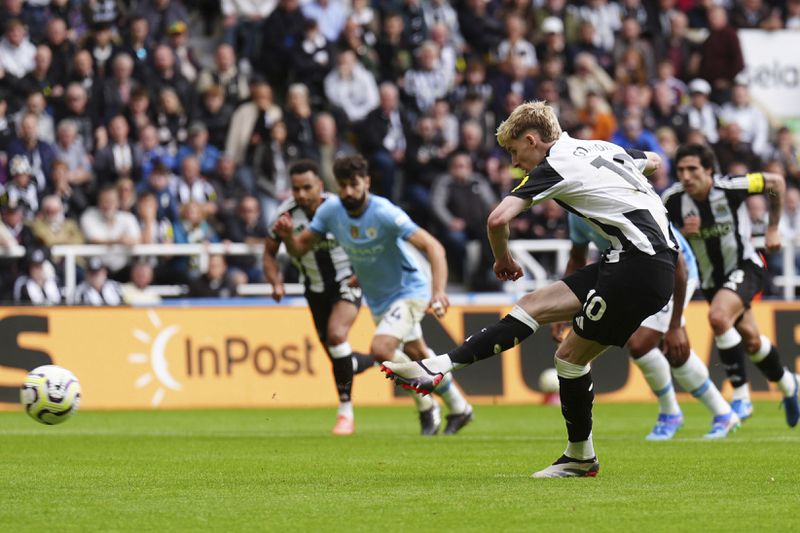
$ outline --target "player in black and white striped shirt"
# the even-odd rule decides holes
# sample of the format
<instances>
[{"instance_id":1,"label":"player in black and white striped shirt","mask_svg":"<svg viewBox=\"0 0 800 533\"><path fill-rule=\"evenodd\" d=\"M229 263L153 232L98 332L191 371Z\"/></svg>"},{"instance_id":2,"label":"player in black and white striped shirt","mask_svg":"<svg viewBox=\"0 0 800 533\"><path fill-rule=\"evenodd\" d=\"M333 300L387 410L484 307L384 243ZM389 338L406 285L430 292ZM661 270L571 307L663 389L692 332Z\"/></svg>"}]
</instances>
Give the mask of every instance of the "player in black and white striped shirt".
<instances>
[{"instance_id":1,"label":"player in black and white striped shirt","mask_svg":"<svg viewBox=\"0 0 800 533\"><path fill-rule=\"evenodd\" d=\"M437 384L445 373L512 348L535 332L542 324L573 319L573 329L556 351L555 366L559 376L562 411L567 423L568 445L563 455L553 465L535 473L534 477L595 476L599 469L591 438L593 389L589 363L610 345L623 346L644 319L660 310L672 296L678 248L671 235L665 207L644 176L656 170L661 161L657 154L626 150L609 142L576 140L561 132L554 110L543 102L530 102L518 106L498 129L498 142L511 153L513 164L529 173L489 216L488 233L495 259L494 271L499 280L517 280L523 273L508 249L509 221L533 204L550 198L588 222L612 243L601 259L544 288L524 296L504 319L469 337L465 343L448 354L409 364L383 363L389 376L416 390L427 391Z\"/></svg>"},{"instance_id":2,"label":"player in black and white striped shirt","mask_svg":"<svg viewBox=\"0 0 800 533\"><path fill-rule=\"evenodd\" d=\"M374 364L374 357L353 352L347 340L349 331L358 314L362 297L361 290L354 281L354 275L348 256L331 234L307 253L292 260L300 271L305 288L305 296L312 314L317 334L331 359L340 403L337 419L333 432L340 435L352 434L354 430L354 420L351 396L353 375L365 370ZM291 165L289 171L293 196L279 207L276 219L287 212L292 216L295 234L307 227L317 209L326 199L317 164L309 160L300 160ZM266 239L263 263L266 279L273 285L273 298L279 302L284 294L284 287L275 257L281 242L279 237L270 228L270 236Z\"/></svg>"},{"instance_id":3,"label":"player in black and white striped shirt","mask_svg":"<svg viewBox=\"0 0 800 533\"><path fill-rule=\"evenodd\" d=\"M760 334L750 307L751 300L764 288L765 266L751 243L751 229L745 203L747 195L767 193L769 207L769 221L765 237L767 251L774 251L780 248L778 225L782 210L785 185L783 175L758 172L736 177L714 175L715 159L712 150L702 144L681 145L676 154L676 166L680 182L664 192L663 199L672 222L686 237L695 254L701 277L701 287L710 306L709 320L715 336L715 342L729 379L734 388L732 406L742 420L753 414L744 364L744 351L769 380L776 383L784 395L785 416L790 427L794 427L800 419L797 378L794 373L782 365L779 354L768 338Z\"/></svg>"}]
</instances>

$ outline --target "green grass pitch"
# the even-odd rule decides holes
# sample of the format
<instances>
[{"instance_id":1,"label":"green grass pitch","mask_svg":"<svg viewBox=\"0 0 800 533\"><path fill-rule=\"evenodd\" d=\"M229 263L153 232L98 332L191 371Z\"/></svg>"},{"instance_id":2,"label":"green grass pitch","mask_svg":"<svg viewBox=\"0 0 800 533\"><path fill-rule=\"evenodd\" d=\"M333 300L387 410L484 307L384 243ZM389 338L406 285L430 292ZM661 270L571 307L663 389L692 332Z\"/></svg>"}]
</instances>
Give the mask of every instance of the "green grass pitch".
<instances>
[{"instance_id":1,"label":"green grass pitch","mask_svg":"<svg viewBox=\"0 0 800 533\"><path fill-rule=\"evenodd\" d=\"M649 443L643 439L655 417L656 405L595 405L595 441L602 469L596 479L532 480L529 474L555 460L564 448L565 433L558 408L540 406L477 406L475 422L456 437L420 438L413 408L357 408L357 434L351 437L330 437L334 411L315 409L119 412L81 412L63 426L42 427L20 412L0 412L0 531L33 531L347 531L800 531L800 427L789 431L775 402L757 402L755 415L738 433L721 442L705 442L700 436L709 429L710 418L697 403L685 401L686 425L673 442Z\"/></svg>"}]
</instances>

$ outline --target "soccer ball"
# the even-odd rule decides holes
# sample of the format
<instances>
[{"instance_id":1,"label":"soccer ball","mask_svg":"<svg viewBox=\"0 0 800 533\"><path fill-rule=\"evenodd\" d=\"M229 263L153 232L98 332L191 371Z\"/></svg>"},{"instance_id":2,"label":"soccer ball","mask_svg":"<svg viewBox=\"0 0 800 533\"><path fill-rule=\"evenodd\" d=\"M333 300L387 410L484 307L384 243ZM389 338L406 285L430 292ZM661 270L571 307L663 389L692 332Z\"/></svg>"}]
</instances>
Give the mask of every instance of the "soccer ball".
<instances>
[{"instance_id":1,"label":"soccer ball","mask_svg":"<svg viewBox=\"0 0 800 533\"><path fill-rule=\"evenodd\" d=\"M21 388L20 399L29 416L38 422L48 425L53 425L62 423L72 416L79 407L81 388L78 379L67 369L54 365L44 365L31 370Z\"/></svg>"},{"instance_id":2,"label":"soccer ball","mask_svg":"<svg viewBox=\"0 0 800 533\"><path fill-rule=\"evenodd\" d=\"M559 382L556 369L552 368L548 368L541 373L539 377L539 389L544 393L553 393L559 391Z\"/></svg>"}]
</instances>

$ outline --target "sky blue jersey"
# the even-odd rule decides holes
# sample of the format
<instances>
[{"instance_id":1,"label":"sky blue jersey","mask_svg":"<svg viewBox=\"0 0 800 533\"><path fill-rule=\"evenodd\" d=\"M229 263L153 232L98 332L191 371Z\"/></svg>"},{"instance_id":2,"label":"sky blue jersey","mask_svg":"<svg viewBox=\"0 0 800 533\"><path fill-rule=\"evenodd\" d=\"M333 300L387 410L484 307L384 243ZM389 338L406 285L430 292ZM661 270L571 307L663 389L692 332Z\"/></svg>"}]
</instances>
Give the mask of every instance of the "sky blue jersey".
<instances>
[{"instance_id":1,"label":"sky blue jersey","mask_svg":"<svg viewBox=\"0 0 800 533\"><path fill-rule=\"evenodd\" d=\"M431 296L430 282L410 253L407 241L419 228L404 211L383 197L369 195L367 208L359 217L353 217L349 215L338 197L333 197L323 203L317 210L309 227L316 234L324 236L328 233L332 233L349 257L368 304L374 315L382 315L394 301L408 298L429 300Z\"/></svg>"},{"instance_id":2,"label":"sky blue jersey","mask_svg":"<svg viewBox=\"0 0 800 533\"><path fill-rule=\"evenodd\" d=\"M591 242L601 251L605 250L610 246L610 242L606 239L590 224L584 219L572 213L568 213L569 226L570 230L570 240L576 244L586 246ZM697 280L699 283L699 273L695 257L691 247L681 233L672 225L672 231L678 243L685 260L687 267L687 280Z\"/></svg>"}]
</instances>

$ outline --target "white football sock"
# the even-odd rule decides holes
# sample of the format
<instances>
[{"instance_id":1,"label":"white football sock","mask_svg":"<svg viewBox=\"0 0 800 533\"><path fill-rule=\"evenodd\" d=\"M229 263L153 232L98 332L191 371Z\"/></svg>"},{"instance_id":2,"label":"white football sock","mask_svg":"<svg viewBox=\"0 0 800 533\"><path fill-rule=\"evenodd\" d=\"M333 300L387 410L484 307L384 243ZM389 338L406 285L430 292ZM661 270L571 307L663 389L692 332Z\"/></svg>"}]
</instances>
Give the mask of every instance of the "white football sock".
<instances>
[{"instance_id":1,"label":"white football sock","mask_svg":"<svg viewBox=\"0 0 800 533\"><path fill-rule=\"evenodd\" d=\"M593 458L596 456L593 446L592 436L590 432L588 439L586 441L578 442L568 442L564 455L571 458L581 460L588 460Z\"/></svg>"},{"instance_id":2,"label":"white football sock","mask_svg":"<svg viewBox=\"0 0 800 533\"><path fill-rule=\"evenodd\" d=\"M673 385L672 384L669 363L659 348L654 348L640 358L632 360L639 367L651 389L657 397L661 413L673 415L680 414L681 411L677 401Z\"/></svg>"},{"instance_id":3,"label":"white football sock","mask_svg":"<svg viewBox=\"0 0 800 533\"><path fill-rule=\"evenodd\" d=\"M347 402L342 402L339 404L338 413L336 413L340 416L344 416L352 420L354 417L353 410L353 406L352 402Z\"/></svg>"},{"instance_id":4,"label":"white football sock","mask_svg":"<svg viewBox=\"0 0 800 533\"><path fill-rule=\"evenodd\" d=\"M779 388L785 397L791 397L797 393L796 387L795 376L786 368L784 368L784 372L777 384Z\"/></svg>"},{"instance_id":5,"label":"white football sock","mask_svg":"<svg viewBox=\"0 0 800 533\"><path fill-rule=\"evenodd\" d=\"M438 395L444 400L451 414L461 414L467 411L469 405L456 384L455 383L451 374L445 373L443 379L433 392ZM428 348L428 358L425 359L425 364L436 356L435 352Z\"/></svg>"},{"instance_id":6,"label":"white football sock","mask_svg":"<svg viewBox=\"0 0 800 533\"><path fill-rule=\"evenodd\" d=\"M746 383L738 387L734 387L732 397L733 400L750 400L750 392L749 385L750 384Z\"/></svg>"},{"instance_id":7,"label":"white football sock","mask_svg":"<svg viewBox=\"0 0 800 533\"><path fill-rule=\"evenodd\" d=\"M423 395L416 393L412 390L404 389L413 399L419 412L427 411L434 407L435 402L431 395ZM402 363L408 363L412 361L406 354L399 350L396 350L394 354L393 362Z\"/></svg>"},{"instance_id":8,"label":"white football sock","mask_svg":"<svg viewBox=\"0 0 800 533\"><path fill-rule=\"evenodd\" d=\"M692 350L688 359L681 367L673 368L672 372L676 380L685 390L690 392L694 397L699 399L714 416L724 415L729 413L731 409L730 405L725 401L718 389L709 378L709 373L707 368L694 351Z\"/></svg>"}]
</instances>

